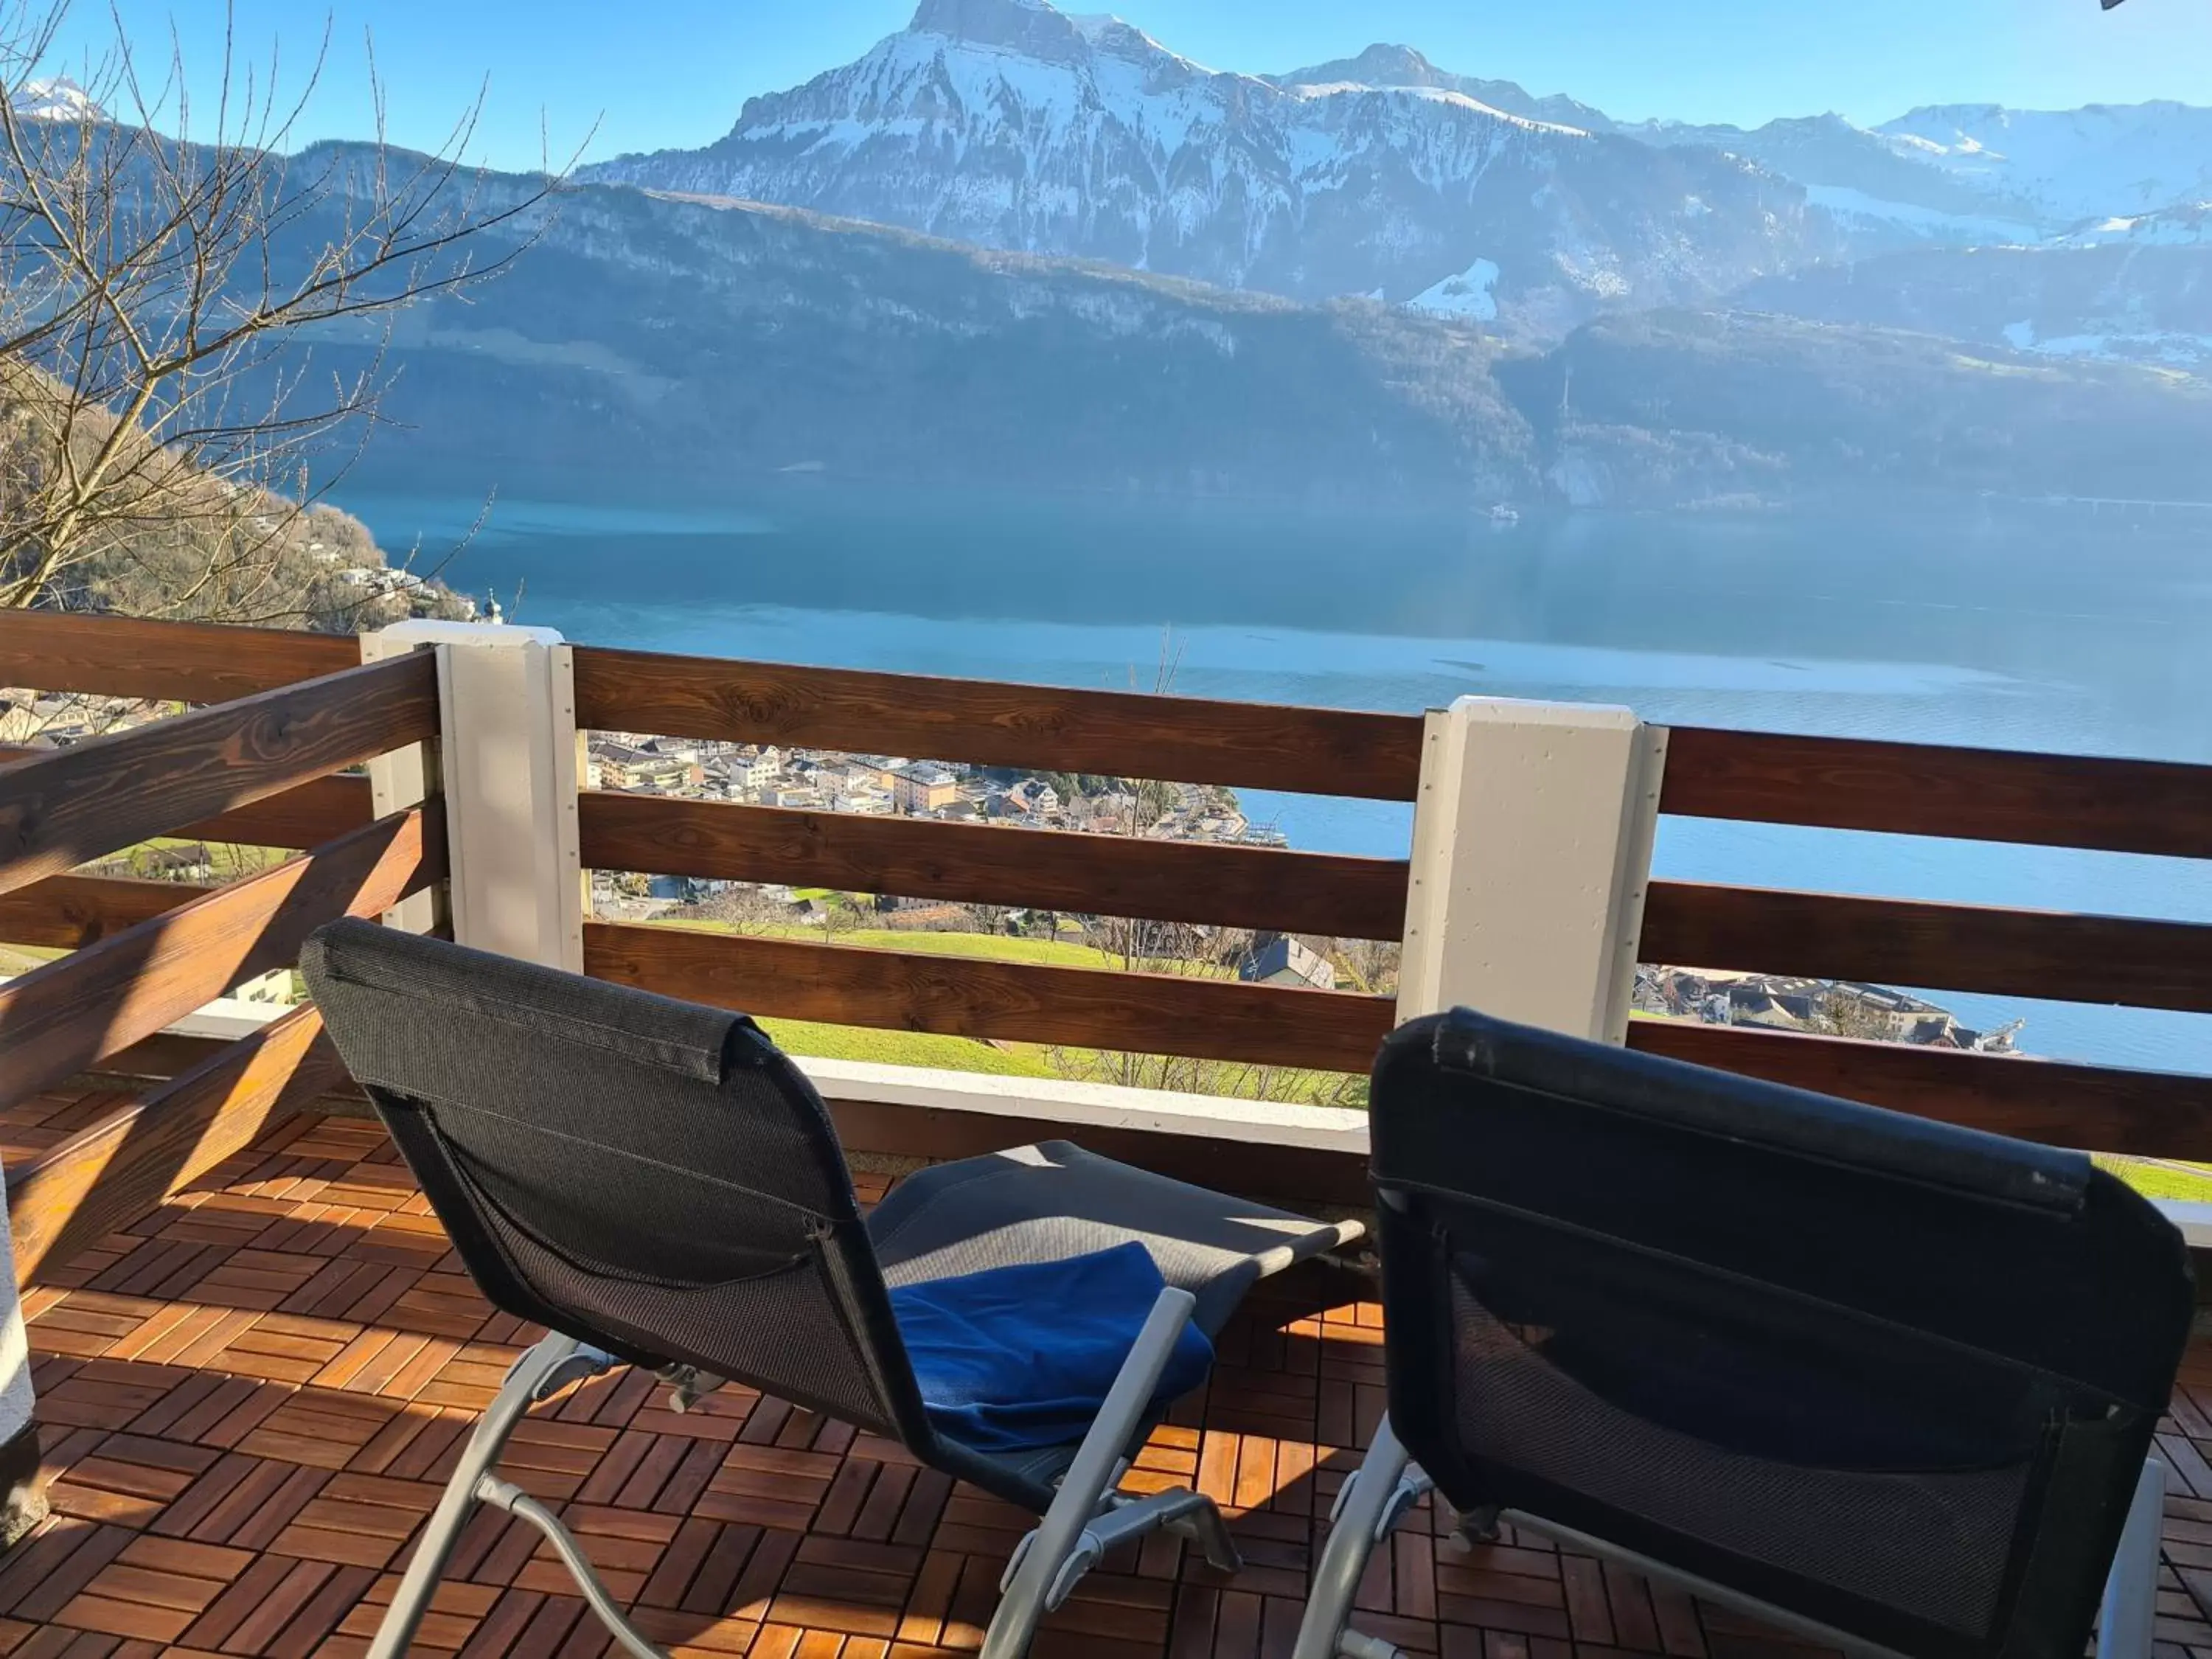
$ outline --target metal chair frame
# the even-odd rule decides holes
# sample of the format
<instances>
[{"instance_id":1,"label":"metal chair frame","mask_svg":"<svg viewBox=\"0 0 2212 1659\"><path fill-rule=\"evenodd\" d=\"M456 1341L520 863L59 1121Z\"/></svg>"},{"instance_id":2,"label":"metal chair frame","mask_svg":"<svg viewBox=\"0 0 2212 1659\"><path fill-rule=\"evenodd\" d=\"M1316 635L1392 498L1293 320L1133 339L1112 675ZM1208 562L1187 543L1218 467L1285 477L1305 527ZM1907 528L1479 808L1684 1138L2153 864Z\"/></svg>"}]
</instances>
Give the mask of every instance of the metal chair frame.
<instances>
[{"instance_id":1,"label":"metal chair frame","mask_svg":"<svg viewBox=\"0 0 2212 1659\"><path fill-rule=\"evenodd\" d=\"M981 1659L1016 1659L1028 1651L1041 1618L1062 1606L1081 1577L1115 1544L1160 1528L1191 1540L1214 1568L1233 1573L1243 1563L1214 1500L1184 1487L1140 1495L1119 1490L1127 1448L1143 1425L1161 1375L1196 1300L1188 1292L1171 1286L1162 1290L1044 1516L1015 1549L1001 1581L1001 1598L982 1644ZM493 1471L510 1437L532 1406L552 1398L573 1384L620 1367L625 1362L570 1337L556 1334L544 1338L517 1360L470 1439L428 1522L368 1651L371 1659L400 1659L414 1638L465 1526L479 1504L489 1504L530 1522L545 1534L592 1610L633 1659L666 1659L664 1652L635 1628L598 1577L580 1545L550 1509ZM681 1374L672 1377L680 1407L696 1395L701 1379Z\"/></svg>"},{"instance_id":2,"label":"metal chair frame","mask_svg":"<svg viewBox=\"0 0 2212 1659\"><path fill-rule=\"evenodd\" d=\"M1292 1659L1404 1659L1401 1650L1385 1640L1353 1629L1349 1623L1353 1597L1371 1557L1407 1513L1433 1491L1432 1484L1395 1437L1387 1415L1380 1422L1364 1461L1337 1495L1328 1540L1314 1573ZM2106 1583L2098 1632L2097 1659L2151 1659L2166 1468L2155 1455L2144 1463ZM1485 1533L1501 1522L1541 1534L1568 1550L1612 1562L1634 1572L1674 1584L1695 1595L1842 1650L1881 1659L1902 1659L1891 1651L1583 1534L1514 1510L1476 1518Z\"/></svg>"}]
</instances>

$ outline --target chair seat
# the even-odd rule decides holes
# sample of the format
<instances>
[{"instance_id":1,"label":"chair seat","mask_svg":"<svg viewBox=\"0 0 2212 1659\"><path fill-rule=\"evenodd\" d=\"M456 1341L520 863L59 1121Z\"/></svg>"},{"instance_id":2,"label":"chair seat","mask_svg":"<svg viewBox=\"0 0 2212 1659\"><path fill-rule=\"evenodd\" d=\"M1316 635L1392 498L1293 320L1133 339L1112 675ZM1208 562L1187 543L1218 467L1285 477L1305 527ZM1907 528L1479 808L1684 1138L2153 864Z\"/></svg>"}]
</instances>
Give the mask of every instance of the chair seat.
<instances>
[{"instance_id":1,"label":"chair seat","mask_svg":"<svg viewBox=\"0 0 2212 1659\"><path fill-rule=\"evenodd\" d=\"M1197 1299L1193 1322L1215 1337L1255 1281L1360 1235L1357 1224L1328 1224L1170 1179L1090 1152L1066 1141L1052 1141L929 1167L903 1179L868 1217L868 1231L887 1285L895 1287L1012 1265L1061 1261L1133 1241L1146 1247L1168 1285L1188 1291Z\"/></svg>"},{"instance_id":2,"label":"chair seat","mask_svg":"<svg viewBox=\"0 0 2212 1659\"><path fill-rule=\"evenodd\" d=\"M1192 1322L1213 1339L1255 1280L1361 1236L1358 1223L1325 1223L1163 1176L1095 1154L1068 1142L1054 1140L927 1168L905 1177L868 1217L868 1232L888 1286L897 1287L1013 1265L1060 1261L1133 1241L1145 1246L1167 1284L1196 1297ZM971 1455L1046 1489L1073 1460L1077 1445Z\"/></svg>"}]
</instances>

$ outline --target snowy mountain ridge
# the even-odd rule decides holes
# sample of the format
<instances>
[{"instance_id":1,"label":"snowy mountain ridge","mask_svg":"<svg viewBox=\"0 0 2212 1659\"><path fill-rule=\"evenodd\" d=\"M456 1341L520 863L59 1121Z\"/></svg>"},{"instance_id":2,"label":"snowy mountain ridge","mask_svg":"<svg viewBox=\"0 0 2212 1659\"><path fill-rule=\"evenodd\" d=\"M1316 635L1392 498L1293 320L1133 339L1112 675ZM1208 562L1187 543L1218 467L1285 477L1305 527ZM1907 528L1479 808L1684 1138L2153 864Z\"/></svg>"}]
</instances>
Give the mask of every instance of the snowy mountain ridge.
<instances>
[{"instance_id":1,"label":"snowy mountain ridge","mask_svg":"<svg viewBox=\"0 0 2212 1659\"><path fill-rule=\"evenodd\" d=\"M1312 301L1353 293L1406 301L1486 259L1497 264L1499 315L1523 331L1553 335L1609 304L1698 301L1822 250L1830 230L1795 186L1713 150L1661 149L1545 118L1575 113L1509 86L1447 76L1401 51L1392 65L1418 84L1381 87L1334 76L1382 73L1375 54L1279 81L1212 69L1178 55L1119 19L1070 17L1039 0L922 0L911 24L855 61L787 91L750 99L732 131L706 149L623 157L585 170L585 177L690 194L766 201L902 226L990 247L1082 257Z\"/></svg>"},{"instance_id":2,"label":"snowy mountain ridge","mask_svg":"<svg viewBox=\"0 0 2212 1659\"><path fill-rule=\"evenodd\" d=\"M1501 112L1547 125L1588 132L1613 132L1617 125L1601 111L1565 95L1532 96L1514 82L1464 76L1441 70L1411 46L1376 43L1352 58L1338 60L1264 78L1284 88L1309 90L1439 88L1458 93Z\"/></svg>"},{"instance_id":3,"label":"snowy mountain ridge","mask_svg":"<svg viewBox=\"0 0 2212 1659\"><path fill-rule=\"evenodd\" d=\"M2212 199L2132 216L2115 216L2084 224L2063 240L2063 246L2083 248L2118 246L2139 247L2154 246L2212 247Z\"/></svg>"},{"instance_id":4,"label":"snowy mountain ridge","mask_svg":"<svg viewBox=\"0 0 2212 1659\"><path fill-rule=\"evenodd\" d=\"M2147 214L2212 198L2212 109L2163 100L2131 106L2093 105L2069 111L2016 111L1990 104L1921 107L1873 130L1904 155L1997 199L2016 203L2053 228L2093 218Z\"/></svg>"},{"instance_id":5,"label":"snowy mountain ridge","mask_svg":"<svg viewBox=\"0 0 2212 1659\"><path fill-rule=\"evenodd\" d=\"M12 111L18 118L57 121L76 121L89 118L101 118L102 113L93 96L70 77L63 76L27 81L16 89L10 100Z\"/></svg>"},{"instance_id":6,"label":"snowy mountain ridge","mask_svg":"<svg viewBox=\"0 0 2212 1659\"><path fill-rule=\"evenodd\" d=\"M1312 301L1352 295L1443 310L1516 337L1547 341L1601 311L1705 302L1829 258L1868 258L1917 248L2047 247L2204 240L2191 208L2212 198L2212 110L2168 102L2042 112L1971 104L1924 106L1871 128L1833 114L1777 119L1755 128L1662 120L1622 123L1586 102L1443 70L1411 46L1375 44L1355 56L1267 76L1219 70L1184 57L1117 16L1065 14L1045 0L921 0L908 27L799 87L748 100L731 132L706 148L623 156L581 170L585 178L678 193L766 202L899 226L987 247L1086 258Z\"/></svg>"}]
</instances>

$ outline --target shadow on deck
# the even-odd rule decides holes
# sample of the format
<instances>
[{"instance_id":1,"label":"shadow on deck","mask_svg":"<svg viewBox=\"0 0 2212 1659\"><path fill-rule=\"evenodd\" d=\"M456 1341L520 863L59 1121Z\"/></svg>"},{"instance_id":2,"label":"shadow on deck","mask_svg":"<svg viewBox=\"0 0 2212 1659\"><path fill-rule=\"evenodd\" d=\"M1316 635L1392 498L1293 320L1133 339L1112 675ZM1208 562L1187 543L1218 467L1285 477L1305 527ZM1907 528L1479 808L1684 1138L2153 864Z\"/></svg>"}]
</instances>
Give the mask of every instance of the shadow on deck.
<instances>
[{"instance_id":1,"label":"shadow on deck","mask_svg":"<svg viewBox=\"0 0 2212 1659\"><path fill-rule=\"evenodd\" d=\"M25 1295L54 1516L0 1565L0 1652L26 1659L148 1659L156 1655L352 1656L364 1651L409 1545L479 1410L532 1331L481 1301L380 1128L351 1121L297 1119ZM558 1505L645 1632L678 1655L869 1659L974 1651L995 1601L997 1577L1028 1517L917 1464L896 1445L734 1388L678 1416L648 1377L623 1370L566 1394L517 1432L505 1467L535 1494ZM1038 1638L1042 1659L1250 1659L1288 1654L1328 1505L1382 1409L1379 1315L1371 1305L1343 1306L1317 1316L1259 1297L1224 1336L1213 1378L1155 1435L1139 1468L1165 1482L1194 1481L1231 1516L1249 1564L1233 1580L1212 1573L1164 1534L1108 1559ZM1814 1650L1681 1595L1525 1538L1459 1553L1433 1515L1407 1525L1363 1589L1361 1625L1414 1652L1457 1659L1607 1659L1621 1652L1688 1659L1804 1659ZM611 1648L534 1530L487 1509L465 1535L416 1651L576 1658ZM2161 1579L2160 1659L2212 1659L2212 1347L2192 1348L2163 1443L2174 1471ZM114 1103L76 1091L23 1103L0 1126L11 1160Z\"/></svg>"}]
</instances>

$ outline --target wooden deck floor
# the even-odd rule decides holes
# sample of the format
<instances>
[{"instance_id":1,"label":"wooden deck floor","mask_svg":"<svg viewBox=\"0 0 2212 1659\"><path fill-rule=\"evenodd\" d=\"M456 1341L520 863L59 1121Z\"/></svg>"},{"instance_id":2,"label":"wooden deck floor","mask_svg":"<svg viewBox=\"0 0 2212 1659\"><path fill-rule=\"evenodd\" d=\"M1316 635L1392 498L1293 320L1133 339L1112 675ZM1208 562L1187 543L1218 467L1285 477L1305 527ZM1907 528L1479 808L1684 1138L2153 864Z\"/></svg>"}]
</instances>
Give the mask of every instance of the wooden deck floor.
<instances>
[{"instance_id":1,"label":"wooden deck floor","mask_svg":"<svg viewBox=\"0 0 2212 1659\"><path fill-rule=\"evenodd\" d=\"M380 1130L358 1121L299 1120L26 1297L54 1516L0 1565L0 1652L27 1659L149 1659L155 1655L359 1655L461 1440L529 1332L481 1302ZM515 1437L507 1473L563 1511L642 1627L677 1655L922 1659L975 1650L1024 1516L914 1464L900 1449L773 1401L728 1389L679 1417L644 1376L625 1372L582 1386L544 1409ZM1159 1537L1093 1572L1037 1644L1046 1659L1249 1659L1288 1655L1322 1516L1381 1410L1379 1318L1364 1305L1302 1318L1262 1302L1226 1334L1212 1382L1153 1441L1142 1466L1162 1480L1194 1480L1230 1512L1249 1565L1223 1580ZM1441 1659L1804 1659L1809 1650L1679 1595L1523 1539L1459 1554L1431 1516L1402 1531L1364 1589L1364 1627ZM485 1511L467 1535L416 1650L426 1654L595 1656L610 1645L532 1531ZM2212 1353L2197 1351L2176 1403L2167 1448L2176 1470L2161 1595L2161 1659L2212 1659ZM0 1130L12 1158L116 1103L63 1095L17 1108Z\"/></svg>"}]
</instances>

